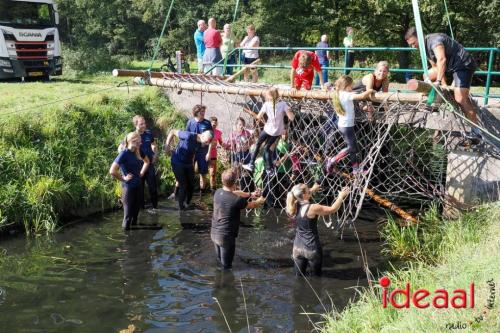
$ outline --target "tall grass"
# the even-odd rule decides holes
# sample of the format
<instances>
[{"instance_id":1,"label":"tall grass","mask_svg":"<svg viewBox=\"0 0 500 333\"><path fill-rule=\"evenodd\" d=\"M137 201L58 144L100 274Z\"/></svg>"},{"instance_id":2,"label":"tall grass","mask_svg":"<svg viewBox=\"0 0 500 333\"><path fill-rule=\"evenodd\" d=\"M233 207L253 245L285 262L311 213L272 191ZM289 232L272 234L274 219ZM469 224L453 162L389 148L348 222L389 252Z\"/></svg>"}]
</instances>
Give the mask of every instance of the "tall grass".
<instances>
[{"instance_id":1,"label":"tall grass","mask_svg":"<svg viewBox=\"0 0 500 333\"><path fill-rule=\"evenodd\" d=\"M134 114L141 114L157 129L156 121L160 119L162 128L166 128L183 120L159 90L154 88L144 88L129 94L124 90L89 96L85 98L52 105L41 108L13 114L9 112L0 113L0 229L23 226L27 233L40 233L53 231L61 218L74 216L79 209L91 207L103 210L111 207L116 204L119 191L119 184L108 176L107 170L117 153L116 147L127 132L133 130L131 119ZM22 98L22 92L31 96L43 96L42 89L51 92L53 85L32 83L24 85L16 85L20 92L13 91L9 97L11 101L18 99L30 105L30 98ZM75 84L73 89L66 87L72 83L66 83L63 89L71 95L78 94L79 88L83 86L88 90L88 85ZM164 174L164 178L172 182L164 163L159 163L159 171ZM51 98L56 99L61 96L54 94ZM7 92L13 87L5 85Z\"/></svg>"},{"instance_id":2,"label":"tall grass","mask_svg":"<svg viewBox=\"0 0 500 333\"><path fill-rule=\"evenodd\" d=\"M419 226L399 227L392 219L383 229L387 251L400 259L410 259L403 265L382 274L391 278L391 287L403 287L409 281L413 291L417 288L425 288L432 291L440 287L450 291L459 288L467 289L470 283L474 282L476 286L476 307L472 309L435 309L431 307L424 309L411 308L407 309L382 308L381 299L381 288L377 286L374 290L360 290L357 302L351 304L342 312L330 313L324 316L322 332L447 332L446 324L460 322L468 325L465 331L498 332L498 304L492 309L485 308L491 291L486 281L492 279L497 282L500 278L498 266L500 259L499 249L500 239L500 203L483 207L471 213L465 214L457 220L447 221L438 218L437 209L433 208L427 214ZM481 314L483 319L475 321Z\"/></svg>"}]
</instances>

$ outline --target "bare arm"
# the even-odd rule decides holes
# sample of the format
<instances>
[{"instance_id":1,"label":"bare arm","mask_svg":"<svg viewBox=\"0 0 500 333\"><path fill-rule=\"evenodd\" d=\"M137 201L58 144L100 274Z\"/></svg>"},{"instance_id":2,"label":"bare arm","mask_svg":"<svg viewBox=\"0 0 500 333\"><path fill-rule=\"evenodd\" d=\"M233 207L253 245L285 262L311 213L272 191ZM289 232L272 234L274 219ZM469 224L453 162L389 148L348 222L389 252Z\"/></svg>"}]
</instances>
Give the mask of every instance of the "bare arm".
<instances>
[{"instance_id":1,"label":"bare arm","mask_svg":"<svg viewBox=\"0 0 500 333\"><path fill-rule=\"evenodd\" d=\"M265 113L265 111L260 111L256 117L255 119L260 122L263 123L265 123L264 117Z\"/></svg>"},{"instance_id":2,"label":"bare arm","mask_svg":"<svg viewBox=\"0 0 500 333\"><path fill-rule=\"evenodd\" d=\"M169 148L172 141L174 137L178 137L178 134L179 130L173 129L169 132L169 133L165 142L165 150L168 152L170 148Z\"/></svg>"},{"instance_id":3,"label":"bare arm","mask_svg":"<svg viewBox=\"0 0 500 333\"><path fill-rule=\"evenodd\" d=\"M357 101L361 100L365 100L366 99L375 92L373 91L375 90L371 89L359 94L354 94L353 96L353 100L357 100Z\"/></svg>"},{"instance_id":4,"label":"bare arm","mask_svg":"<svg viewBox=\"0 0 500 333\"><path fill-rule=\"evenodd\" d=\"M248 209L252 209L257 208L264 204L266 200L265 198L261 196L262 197L257 198L257 200L253 201L249 201L247 204L246 208Z\"/></svg>"},{"instance_id":5,"label":"bare arm","mask_svg":"<svg viewBox=\"0 0 500 333\"><path fill-rule=\"evenodd\" d=\"M110 175L116 179L120 181L124 181L124 177L120 174L119 168L119 164L115 162L113 162L110 167L109 172Z\"/></svg>"},{"instance_id":6,"label":"bare arm","mask_svg":"<svg viewBox=\"0 0 500 333\"><path fill-rule=\"evenodd\" d=\"M287 116L290 121L293 121L295 117L295 115L291 108L287 104L287 107L285 111Z\"/></svg>"},{"instance_id":7,"label":"bare arm","mask_svg":"<svg viewBox=\"0 0 500 333\"><path fill-rule=\"evenodd\" d=\"M442 82L445 77L446 65L446 60L445 49L443 45L439 43L433 50L436 57L437 77L437 81L438 81Z\"/></svg>"},{"instance_id":8,"label":"bare arm","mask_svg":"<svg viewBox=\"0 0 500 333\"><path fill-rule=\"evenodd\" d=\"M290 79L291 83L290 84L292 89L295 89L294 81L295 75L295 70L296 69L292 68L290 74Z\"/></svg>"},{"instance_id":9,"label":"bare arm","mask_svg":"<svg viewBox=\"0 0 500 333\"><path fill-rule=\"evenodd\" d=\"M143 178L148 169L150 164L150 161L148 157L146 155L143 159L144 162L140 172L140 177Z\"/></svg>"},{"instance_id":10,"label":"bare arm","mask_svg":"<svg viewBox=\"0 0 500 333\"><path fill-rule=\"evenodd\" d=\"M372 74L368 74L363 77L362 80L363 85L365 85L367 91L368 90L372 90L374 85L374 77Z\"/></svg>"},{"instance_id":11,"label":"bare arm","mask_svg":"<svg viewBox=\"0 0 500 333\"><path fill-rule=\"evenodd\" d=\"M331 206L326 206L318 204L312 204L308 212L308 217L312 218L316 216L316 215L323 216L327 216L332 214L336 212L340 209L342 203L348 195L349 194L349 190L348 188L344 188L339 194L339 195L335 201ZM315 216L310 216L313 215Z\"/></svg>"}]
</instances>

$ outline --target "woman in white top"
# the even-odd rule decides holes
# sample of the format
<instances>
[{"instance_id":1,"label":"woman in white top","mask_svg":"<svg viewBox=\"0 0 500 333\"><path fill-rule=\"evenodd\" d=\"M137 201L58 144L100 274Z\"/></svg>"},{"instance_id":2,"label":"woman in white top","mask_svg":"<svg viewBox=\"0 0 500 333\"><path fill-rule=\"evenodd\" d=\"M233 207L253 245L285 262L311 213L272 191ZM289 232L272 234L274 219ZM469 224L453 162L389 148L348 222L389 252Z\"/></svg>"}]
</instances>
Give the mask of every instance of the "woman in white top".
<instances>
[{"instance_id":1,"label":"woman in white top","mask_svg":"<svg viewBox=\"0 0 500 333\"><path fill-rule=\"evenodd\" d=\"M267 118L264 128L259 137L254 150L252 154L250 163L242 166L247 170L253 172L254 167L261 145L265 142L265 147L264 158L266 170L270 172L274 169L271 155L272 157L271 147L275 141L279 139L285 129L284 122L285 115L292 122L294 118L294 114L285 102L277 102L278 94L277 88L271 88L265 92L265 98L266 100L257 116L258 121L262 121L265 114Z\"/></svg>"},{"instance_id":2,"label":"woman in white top","mask_svg":"<svg viewBox=\"0 0 500 333\"><path fill-rule=\"evenodd\" d=\"M358 149L354 129L355 121L354 100L364 100L375 91L370 89L362 93L357 94L352 91L353 80L350 76L342 75L335 83L335 90L332 97L333 105L338 117L338 127L347 145L347 148L343 149L334 157L327 160L326 167L326 172L331 173L337 163L349 155L354 175L367 172L359 168Z\"/></svg>"},{"instance_id":3,"label":"woman in white top","mask_svg":"<svg viewBox=\"0 0 500 333\"><path fill-rule=\"evenodd\" d=\"M260 47L260 42L259 38L256 34L255 27L251 24L246 28L247 35L240 44L240 47L244 48L249 47ZM243 50L242 53L244 57L243 61L245 65L249 65L259 58L258 50L253 50L249 49L247 50ZM257 82L258 78L258 73L256 67L251 67L250 70L252 77L252 82ZM247 83L249 80L249 75L246 70L244 73L244 79Z\"/></svg>"}]
</instances>

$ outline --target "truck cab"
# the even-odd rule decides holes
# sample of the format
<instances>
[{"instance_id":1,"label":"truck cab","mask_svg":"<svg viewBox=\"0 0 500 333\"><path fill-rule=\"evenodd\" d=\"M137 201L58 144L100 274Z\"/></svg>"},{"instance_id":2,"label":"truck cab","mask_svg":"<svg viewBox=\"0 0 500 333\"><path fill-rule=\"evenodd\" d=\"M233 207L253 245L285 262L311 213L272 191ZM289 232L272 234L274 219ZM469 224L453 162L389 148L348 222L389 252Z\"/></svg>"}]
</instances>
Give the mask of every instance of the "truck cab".
<instances>
[{"instance_id":1,"label":"truck cab","mask_svg":"<svg viewBox=\"0 0 500 333\"><path fill-rule=\"evenodd\" d=\"M62 74L62 61L60 40L57 26L59 20L56 5L53 0L0 0L0 79L37 77L44 78Z\"/></svg>"}]
</instances>

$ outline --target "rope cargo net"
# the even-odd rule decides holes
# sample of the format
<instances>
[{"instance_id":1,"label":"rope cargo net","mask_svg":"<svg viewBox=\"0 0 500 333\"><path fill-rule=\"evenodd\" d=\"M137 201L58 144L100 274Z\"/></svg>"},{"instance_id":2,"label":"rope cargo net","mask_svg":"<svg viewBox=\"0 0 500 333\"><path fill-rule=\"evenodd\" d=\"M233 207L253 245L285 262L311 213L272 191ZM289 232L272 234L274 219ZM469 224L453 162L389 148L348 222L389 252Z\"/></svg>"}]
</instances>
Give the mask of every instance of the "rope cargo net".
<instances>
[{"instance_id":1,"label":"rope cargo net","mask_svg":"<svg viewBox=\"0 0 500 333\"><path fill-rule=\"evenodd\" d=\"M379 103L368 101L355 102L356 123L355 127L360 165L368 173L353 175L349 156L340 161L332 173L326 174L325 169L327 159L336 155L347 146L335 123L335 110L330 100L326 99L280 97L279 101L285 101L295 113L295 119L286 125L288 132L288 156L283 163L292 159L296 162L283 173L250 172L241 167L242 162L231 160L236 147L232 144L227 151L219 148L219 157L225 166L234 165L239 171L240 190L249 191L260 186L267 199L267 208L285 209L286 196L294 184L304 183L311 187L315 182L322 186L322 191L314 195L315 201L324 204L332 204L341 189L346 186L350 188L350 194L336 214L324 220L326 225L339 230L356 220L364 204L370 200L397 213L405 219L415 222L415 218L399 207L425 206L435 202L446 205L459 205L446 194L445 187L448 152L463 148L469 128L463 118L459 105L455 102L452 92L442 91L443 102L431 106L427 105L426 100L406 102L401 92L390 93ZM162 72L163 79L168 80L168 85L150 81L145 83L178 90L190 90L185 83L203 87L202 91L217 93L223 100L233 126L238 117L249 118L243 110L244 106L257 115L264 101L263 96L247 95L246 91L266 90L272 85L228 82L221 77L198 75L184 75ZM445 115L440 122L450 122L451 130L440 130L426 129L426 116L434 112ZM476 149L498 158L498 146L486 140ZM263 126L254 120L246 123L246 129L252 131L255 143ZM263 214L269 214L273 209L264 209ZM263 158L263 144L258 157ZM486 119L485 122L499 122L495 119ZM367 108L374 111L370 113L364 112ZM284 156L277 153L276 160ZM224 133L225 141L230 133Z\"/></svg>"}]
</instances>

